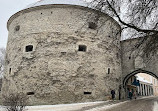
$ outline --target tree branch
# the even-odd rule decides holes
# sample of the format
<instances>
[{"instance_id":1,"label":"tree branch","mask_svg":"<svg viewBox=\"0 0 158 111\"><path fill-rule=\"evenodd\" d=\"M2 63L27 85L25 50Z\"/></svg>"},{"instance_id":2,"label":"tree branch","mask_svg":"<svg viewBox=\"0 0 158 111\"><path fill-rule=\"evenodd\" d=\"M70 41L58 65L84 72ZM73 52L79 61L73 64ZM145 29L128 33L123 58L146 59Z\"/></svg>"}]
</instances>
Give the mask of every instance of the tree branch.
<instances>
[{"instance_id":1,"label":"tree branch","mask_svg":"<svg viewBox=\"0 0 158 111\"><path fill-rule=\"evenodd\" d=\"M141 29L133 25L131 25L127 23L126 23L123 21L122 21L120 17L116 11L109 2L108 0L107 1L107 3L109 7L116 16L118 18L119 22L128 27L134 29L139 32L142 32L150 34L151 33L158 33L158 31L157 30L153 30Z\"/></svg>"}]
</instances>

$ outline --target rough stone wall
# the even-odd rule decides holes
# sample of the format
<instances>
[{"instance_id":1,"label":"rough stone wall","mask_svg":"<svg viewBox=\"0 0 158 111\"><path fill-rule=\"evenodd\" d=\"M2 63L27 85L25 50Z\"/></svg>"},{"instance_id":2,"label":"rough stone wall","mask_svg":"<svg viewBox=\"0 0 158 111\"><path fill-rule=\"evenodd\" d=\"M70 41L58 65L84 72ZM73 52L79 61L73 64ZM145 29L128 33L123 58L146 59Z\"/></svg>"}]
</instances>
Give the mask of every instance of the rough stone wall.
<instances>
[{"instance_id":1,"label":"rough stone wall","mask_svg":"<svg viewBox=\"0 0 158 111\"><path fill-rule=\"evenodd\" d=\"M10 23L8 27L9 33L7 48L6 65L5 76L3 81L2 94L4 95L11 92L23 92L26 94L30 92L35 94L31 95L27 95L30 97L30 104L50 104L67 103L88 101L105 100L110 96L110 90L115 89L118 98L118 90L120 82L121 75L120 42L120 34L118 34L120 27L115 21L105 14L95 11L91 9L85 8L79 6L57 5L52 5L52 7L42 6L24 10L16 14L10 19ZM96 15L98 13L100 17L97 23L97 29L92 29L88 28L88 22L94 21L93 20L90 15ZM79 45L86 45L88 50L84 51L78 51ZM33 51L29 52L26 52L26 45L33 45ZM85 93L92 93L90 94L83 94Z\"/></svg>"},{"instance_id":2,"label":"rough stone wall","mask_svg":"<svg viewBox=\"0 0 158 111\"><path fill-rule=\"evenodd\" d=\"M137 48L135 47L143 38L140 37L140 38L131 39L127 40L121 42L121 55L122 61L121 59L122 65L122 79L123 79L129 74L136 70L141 69L145 71L147 71L151 72L156 75L155 77L157 76L158 78L158 62L157 64L158 58L157 59L158 55L158 51L153 53L147 54L142 54L142 52L146 44L144 42L141 48ZM155 75L150 74L153 76Z\"/></svg>"}]
</instances>

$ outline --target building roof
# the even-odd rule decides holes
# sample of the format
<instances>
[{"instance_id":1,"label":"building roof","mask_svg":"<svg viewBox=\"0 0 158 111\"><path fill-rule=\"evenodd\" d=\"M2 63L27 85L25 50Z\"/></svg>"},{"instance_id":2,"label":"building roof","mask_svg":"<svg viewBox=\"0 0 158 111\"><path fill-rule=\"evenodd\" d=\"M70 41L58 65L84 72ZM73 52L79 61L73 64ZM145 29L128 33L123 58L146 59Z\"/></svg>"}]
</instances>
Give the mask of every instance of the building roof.
<instances>
[{"instance_id":1,"label":"building roof","mask_svg":"<svg viewBox=\"0 0 158 111\"><path fill-rule=\"evenodd\" d=\"M40 0L36 2L31 4L26 7L25 8L25 9L28 8L39 6L45 5L56 4L62 4L75 5L83 6L87 7L87 3L85 1L81 0Z\"/></svg>"}]
</instances>

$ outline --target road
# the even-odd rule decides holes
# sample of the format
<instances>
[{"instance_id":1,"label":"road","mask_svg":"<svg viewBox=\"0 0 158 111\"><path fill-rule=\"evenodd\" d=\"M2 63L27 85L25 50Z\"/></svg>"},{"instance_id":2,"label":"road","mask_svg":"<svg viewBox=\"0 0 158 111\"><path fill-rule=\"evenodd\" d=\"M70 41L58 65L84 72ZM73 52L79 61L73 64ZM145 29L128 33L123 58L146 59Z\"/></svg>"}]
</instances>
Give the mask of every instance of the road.
<instances>
[{"instance_id":1,"label":"road","mask_svg":"<svg viewBox=\"0 0 158 111\"><path fill-rule=\"evenodd\" d=\"M155 110L156 111L156 109L158 106L157 107L158 103L157 105L158 99L158 97L153 97L151 98L146 98L137 100L133 100L129 102L127 102L118 106L116 106L112 108L105 110L106 111L154 111Z\"/></svg>"},{"instance_id":2,"label":"road","mask_svg":"<svg viewBox=\"0 0 158 111\"><path fill-rule=\"evenodd\" d=\"M146 97L148 98L143 98L135 100L129 100L121 102L116 100L117 101L107 101L93 102L81 103L67 104L51 105L35 106L28 106L26 111L158 111L158 97ZM4 107L0 108L0 111L7 111L3 108Z\"/></svg>"},{"instance_id":3,"label":"road","mask_svg":"<svg viewBox=\"0 0 158 111\"><path fill-rule=\"evenodd\" d=\"M99 108L94 108L90 110L87 111L158 111L158 97L152 97L150 98L144 98L135 100L131 100L130 102L130 100L125 102L120 103L109 106L103 106Z\"/></svg>"}]
</instances>

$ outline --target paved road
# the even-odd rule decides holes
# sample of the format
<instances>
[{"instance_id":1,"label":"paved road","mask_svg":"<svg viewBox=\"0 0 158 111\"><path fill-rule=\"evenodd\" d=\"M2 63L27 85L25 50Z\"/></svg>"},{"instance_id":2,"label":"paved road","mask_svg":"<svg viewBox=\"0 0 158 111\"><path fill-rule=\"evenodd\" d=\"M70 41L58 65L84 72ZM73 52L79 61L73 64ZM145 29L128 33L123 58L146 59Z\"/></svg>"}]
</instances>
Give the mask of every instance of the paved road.
<instances>
[{"instance_id":1,"label":"paved road","mask_svg":"<svg viewBox=\"0 0 158 111\"><path fill-rule=\"evenodd\" d=\"M120 103L118 104L112 105L110 106L111 107L103 106L99 108L95 108L88 111L158 111L158 97L152 97L150 98L144 98L136 100L129 101Z\"/></svg>"},{"instance_id":2,"label":"paved road","mask_svg":"<svg viewBox=\"0 0 158 111\"><path fill-rule=\"evenodd\" d=\"M120 102L121 101L105 101L97 102L81 103L68 104L60 105L56 105L40 106L35 106L27 107L28 110L25 111L158 111L158 97L147 97L149 98L144 98L136 100ZM5 109L1 108L0 107L0 111L6 111Z\"/></svg>"}]
</instances>

